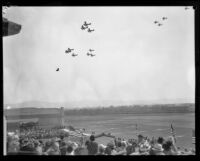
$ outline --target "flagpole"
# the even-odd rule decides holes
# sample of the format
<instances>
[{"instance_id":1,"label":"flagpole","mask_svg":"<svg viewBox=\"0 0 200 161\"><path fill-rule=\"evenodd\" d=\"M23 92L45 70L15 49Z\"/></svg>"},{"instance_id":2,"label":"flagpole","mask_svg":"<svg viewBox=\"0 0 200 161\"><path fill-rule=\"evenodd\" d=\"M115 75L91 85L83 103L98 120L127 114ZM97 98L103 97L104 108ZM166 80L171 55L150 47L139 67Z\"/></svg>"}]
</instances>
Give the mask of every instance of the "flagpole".
<instances>
[{"instance_id":1,"label":"flagpole","mask_svg":"<svg viewBox=\"0 0 200 161\"><path fill-rule=\"evenodd\" d=\"M172 123L171 124L171 134L173 137L176 144L176 138L174 130Z\"/></svg>"},{"instance_id":2,"label":"flagpole","mask_svg":"<svg viewBox=\"0 0 200 161\"><path fill-rule=\"evenodd\" d=\"M137 122L135 126L136 130L136 137L138 134L138 129Z\"/></svg>"}]
</instances>

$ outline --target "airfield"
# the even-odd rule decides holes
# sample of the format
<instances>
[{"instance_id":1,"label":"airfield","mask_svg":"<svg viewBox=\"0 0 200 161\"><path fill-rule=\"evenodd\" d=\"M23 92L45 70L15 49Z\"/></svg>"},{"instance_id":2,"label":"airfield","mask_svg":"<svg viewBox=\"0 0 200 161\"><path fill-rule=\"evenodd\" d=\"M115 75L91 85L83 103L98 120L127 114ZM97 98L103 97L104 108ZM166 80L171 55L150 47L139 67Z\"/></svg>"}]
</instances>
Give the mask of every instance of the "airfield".
<instances>
[{"instance_id":1,"label":"airfield","mask_svg":"<svg viewBox=\"0 0 200 161\"><path fill-rule=\"evenodd\" d=\"M153 136L156 137L162 136L163 137L167 137L171 135L170 124L173 123L173 124L177 138L177 146L184 148L190 148L195 146L192 143L192 131L195 127L195 113L160 113L158 114L136 114L138 115L130 114L118 114L100 115L68 116L65 117L65 122L76 127L85 128L87 133L96 132L94 133L109 132L117 137L128 138L136 138L136 135L140 133L141 134L150 138ZM98 142L103 143L107 143L111 138L102 137L102 138L97 139ZM139 125L138 126L138 130L136 130L135 124Z\"/></svg>"}]
</instances>

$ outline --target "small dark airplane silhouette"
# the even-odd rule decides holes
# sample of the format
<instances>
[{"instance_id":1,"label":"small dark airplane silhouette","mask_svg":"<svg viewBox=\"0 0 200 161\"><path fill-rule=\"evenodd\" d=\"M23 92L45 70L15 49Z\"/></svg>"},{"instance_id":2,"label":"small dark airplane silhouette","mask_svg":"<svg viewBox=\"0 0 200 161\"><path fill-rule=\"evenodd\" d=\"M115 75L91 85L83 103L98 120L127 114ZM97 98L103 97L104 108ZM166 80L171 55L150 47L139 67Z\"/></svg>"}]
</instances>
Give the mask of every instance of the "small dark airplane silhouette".
<instances>
[{"instance_id":1,"label":"small dark airplane silhouette","mask_svg":"<svg viewBox=\"0 0 200 161\"><path fill-rule=\"evenodd\" d=\"M90 52L95 51L93 49L89 49Z\"/></svg>"},{"instance_id":2,"label":"small dark airplane silhouette","mask_svg":"<svg viewBox=\"0 0 200 161\"><path fill-rule=\"evenodd\" d=\"M76 54L72 53L73 58L74 57L78 56L78 54Z\"/></svg>"},{"instance_id":3,"label":"small dark airplane silhouette","mask_svg":"<svg viewBox=\"0 0 200 161\"><path fill-rule=\"evenodd\" d=\"M87 29L89 27L85 26L82 25L81 28L83 30Z\"/></svg>"},{"instance_id":4,"label":"small dark airplane silhouette","mask_svg":"<svg viewBox=\"0 0 200 161\"><path fill-rule=\"evenodd\" d=\"M155 24L159 22L158 21L154 21Z\"/></svg>"},{"instance_id":5,"label":"small dark airplane silhouette","mask_svg":"<svg viewBox=\"0 0 200 161\"><path fill-rule=\"evenodd\" d=\"M83 25L89 27L87 26L91 25L91 23L87 23L85 20Z\"/></svg>"},{"instance_id":6,"label":"small dark airplane silhouette","mask_svg":"<svg viewBox=\"0 0 200 161\"><path fill-rule=\"evenodd\" d=\"M96 55L90 54L91 58L92 57Z\"/></svg>"},{"instance_id":7,"label":"small dark airplane silhouette","mask_svg":"<svg viewBox=\"0 0 200 161\"><path fill-rule=\"evenodd\" d=\"M189 7L185 7L185 10L189 9Z\"/></svg>"},{"instance_id":8,"label":"small dark airplane silhouette","mask_svg":"<svg viewBox=\"0 0 200 161\"><path fill-rule=\"evenodd\" d=\"M166 20L167 18L168 17L163 17L162 20Z\"/></svg>"},{"instance_id":9,"label":"small dark airplane silhouette","mask_svg":"<svg viewBox=\"0 0 200 161\"><path fill-rule=\"evenodd\" d=\"M59 68L57 68L56 71L59 71Z\"/></svg>"},{"instance_id":10,"label":"small dark airplane silhouette","mask_svg":"<svg viewBox=\"0 0 200 161\"><path fill-rule=\"evenodd\" d=\"M88 32L93 32L94 30L95 29L91 30L90 28L88 28Z\"/></svg>"},{"instance_id":11,"label":"small dark airplane silhouette","mask_svg":"<svg viewBox=\"0 0 200 161\"><path fill-rule=\"evenodd\" d=\"M87 52L87 56L91 56L91 54Z\"/></svg>"},{"instance_id":12,"label":"small dark airplane silhouette","mask_svg":"<svg viewBox=\"0 0 200 161\"><path fill-rule=\"evenodd\" d=\"M158 26L159 26L163 25L159 23Z\"/></svg>"},{"instance_id":13,"label":"small dark airplane silhouette","mask_svg":"<svg viewBox=\"0 0 200 161\"><path fill-rule=\"evenodd\" d=\"M70 49L69 47L66 51L65 49L65 53L69 53L75 49Z\"/></svg>"}]
</instances>

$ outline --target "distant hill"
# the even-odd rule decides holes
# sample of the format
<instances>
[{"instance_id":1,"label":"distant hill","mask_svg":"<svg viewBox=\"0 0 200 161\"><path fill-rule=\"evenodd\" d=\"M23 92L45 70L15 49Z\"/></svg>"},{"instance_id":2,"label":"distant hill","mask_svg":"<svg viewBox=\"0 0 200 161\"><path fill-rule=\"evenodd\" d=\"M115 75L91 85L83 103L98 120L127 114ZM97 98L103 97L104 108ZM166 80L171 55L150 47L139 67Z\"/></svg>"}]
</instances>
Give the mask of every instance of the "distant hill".
<instances>
[{"instance_id":1,"label":"distant hill","mask_svg":"<svg viewBox=\"0 0 200 161\"><path fill-rule=\"evenodd\" d=\"M4 108L8 106L9 106L12 108L32 107L41 108L54 108L63 107L66 109L82 108L87 107L87 108L102 107L108 107L112 106L116 107L121 106L138 105L142 106L144 105L148 105L150 106L156 104L161 104L159 105L168 104L183 104L186 102L190 102L190 100L188 99L180 99L170 100L164 99L166 100L149 100L127 101L121 101L123 100L114 101L114 102L110 100L102 100L101 102L88 100L80 101L61 102L55 102L39 101L35 100L12 104L4 104Z\"/></svg>"},{"instance_id":2,"label":"distant hill","mask_svg":"<svg viewBox=\"0 0 200 161\"><path fill-rule=\"evenodd\" d=\"M88 115L93 114L91 115L104 114L136 114L155 113L184 113L195 112L195 104L193 103L189 103L169 104L150 104L144 105L140 104L136 105L135 104L131 105L107 106L87 106L79 108L80 107L74 107L74 106L73 102L69 103L54 103L38 101L32 101L30 102L26 102L15 104L5 104L4 107L10 106L12 108L42 108L40 109L49 108L57 108L64 107L65 109L65 114L68 115Z\"/></svg>"},{"instance_id":3,"label":"distant hill","mask_svg":"<svg viewBox=\"0 0 200 161\"><path fill-rule=\"evenodd\" d=\"M29 102L25 102L13 104L4 104L4 107L6 107L10 106L12 108L25 108L29 107L42 108L48 108L46 107L51 108L60 107L58 103L43 102L41 101L27 101Z\"/></svg>"},{"instance_id":4,"label":"distant hill","mask_svg":"<svg viewBox=\"0 0 200 161\"><path fill-rule=\"evenodd\" d=\"M72 109L65 109L65 115L96 115L105 114L103 115L110 114L137 114L164 113L191 113L195 112L195 104L189 103L185 103L183 104L163 104L145 105L138 105L120 106L101 107L95 108L90 108Z\"/></svg>"}]
</instances>

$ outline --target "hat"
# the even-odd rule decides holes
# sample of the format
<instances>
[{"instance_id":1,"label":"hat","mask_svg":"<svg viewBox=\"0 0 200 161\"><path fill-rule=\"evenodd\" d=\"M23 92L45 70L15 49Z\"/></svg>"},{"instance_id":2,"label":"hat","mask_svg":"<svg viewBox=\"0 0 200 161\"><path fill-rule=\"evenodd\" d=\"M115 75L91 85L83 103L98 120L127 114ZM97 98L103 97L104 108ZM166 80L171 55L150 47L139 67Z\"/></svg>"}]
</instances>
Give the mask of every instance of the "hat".
<instances>
[{"instance_id":1,"label":"hat","mask_svg":"<svg viewBox=\"0 0 200 161\"><path fill-rule=\"evenodd\" d=\"M101 144L99 144L99 148L105 149L107 147L105 145Z\"/></svg>"},{"instance_id":2,"label":"hat","mask_svg":"<svg viewBox=\"0 0 200 161\"><path fill-rule=\"evenodd\" d=\"M107 145L107 147L114 148L114 144L111 142L110 141Z\"/></svg>"},{"instance_id":3,"label":"hat","mask_svg":"<svg viewBox=\"0 0 200 161\"><path fill-rule=\"evenodd\" d=\"M163 149L161 144L155 144L152 149L153 151L158 152L163 152Z\"/></svg>"},{"instance_id":4,"label":"hat","mask_svg":"<svg viewBox=\"0 0 200 161\"><path fill-rule=\"evenodd\" d=\"M126 147L127 146L127 142L126 141L122 141L121 144L121 145Z\"/></svg>"},{"instance_id":5,"label":"hat","mask_svg":"<svg viewBox=\"0 0 200 161\"><path fill-rule=\"evenodd\" d=\"M137 136L140 138L144 138L144 136L140 134Z\"/></svg>"}]
</instances>

